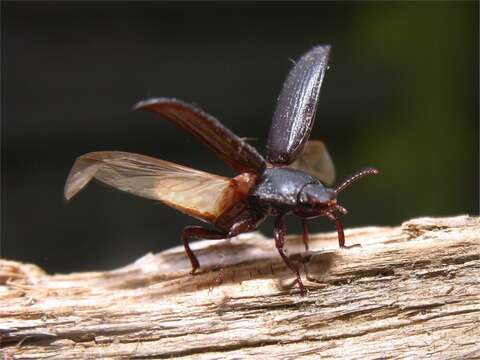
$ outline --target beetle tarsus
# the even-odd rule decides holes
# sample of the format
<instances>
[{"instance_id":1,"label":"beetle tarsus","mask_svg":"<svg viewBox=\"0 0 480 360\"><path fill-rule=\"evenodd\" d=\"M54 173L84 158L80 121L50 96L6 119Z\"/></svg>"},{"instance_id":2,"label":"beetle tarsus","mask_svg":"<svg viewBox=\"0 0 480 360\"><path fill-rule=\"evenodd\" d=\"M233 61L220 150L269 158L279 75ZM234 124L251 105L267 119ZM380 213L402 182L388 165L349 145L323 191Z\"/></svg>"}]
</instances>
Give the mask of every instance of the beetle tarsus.
<instances>
[{"instance_id":1,"label":"beetle tarsus","mask_svg":"<svg viewBox=\"0 0 480 360\"><path fill-rule=\"evenodd\" d=\"M357 244L349 245L344 245L340 247L343 249L348 249L362 247L360 243L359 245L357 242Z\"/></svg>"},{"instance_id":2,"label":"beetle tarsus","mask_svg":"<svg viewBox=\"0 0 480 360\"><path fill-rule=\"evenodd\" d=\"M300 292L300 293L303 297L305 295L307 291L303 284L303 283L300 278L299 274L297 272L297 278L294 280L293 285L294 286L298 284Z\"/></svg>"}]
</instances>

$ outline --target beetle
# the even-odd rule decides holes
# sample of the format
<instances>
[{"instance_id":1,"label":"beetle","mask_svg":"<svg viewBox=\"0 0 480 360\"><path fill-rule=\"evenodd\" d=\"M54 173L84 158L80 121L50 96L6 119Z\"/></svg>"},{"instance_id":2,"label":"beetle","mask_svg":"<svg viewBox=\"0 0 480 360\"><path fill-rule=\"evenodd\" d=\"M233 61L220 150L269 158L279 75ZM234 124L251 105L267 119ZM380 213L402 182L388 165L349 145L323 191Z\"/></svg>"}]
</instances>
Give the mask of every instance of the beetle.
<instances>
[{"instance_id":1,"label":"beetle","mask_svg":"<svg viewBox=\"0 0 480 360\"><path fill-rule=\"evenodd\" d=\"M285 264L296 276L296 282L302 295L306 292L298 268L287 256L284 249L286 231L284 217L291 213L301 218L305 247L308 251L308 238L307 219L325 217L334 223L337 231L339 246L346 249L343 227L337 213L346 214L347 210L336 202L339 193L363 176L377 174L378 170L372 167L365 168L353 174L334 188L330 188L334 180L335 172L331 157L322 141L308 141L313 124L321 87L328 65L330 45L319 45L304 54L291 70L284 84L277 103L267 141L266 158L262 157L257 150L224 126L214 117L199 108L174 98L151 98L137 103L133 110L148 110L170 121L204 144L221 159L238 173L234 178L227 178L147 156L124 152L113 151L91 152L77 158L69 174L65 185L64 196L68 201L94 178L117 189L143 197L159 201L188 215L211 224L212 228L201 226L187 226L182 230L181 239L192 266L192 275L200 267L199 261L188 244L191 238L214 239L225 239L254 230L269 216L275 216L274 235L276 247Z\"/></svg>"}]
</instances>

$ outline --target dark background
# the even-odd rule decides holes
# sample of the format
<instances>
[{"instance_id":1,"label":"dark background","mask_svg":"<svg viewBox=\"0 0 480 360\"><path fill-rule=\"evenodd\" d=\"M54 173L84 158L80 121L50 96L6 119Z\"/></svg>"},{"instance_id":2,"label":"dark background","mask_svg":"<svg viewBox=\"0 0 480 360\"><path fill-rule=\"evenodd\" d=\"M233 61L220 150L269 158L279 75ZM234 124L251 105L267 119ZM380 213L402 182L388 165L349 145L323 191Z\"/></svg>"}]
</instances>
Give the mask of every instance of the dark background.
<instances>
[{"instance_id":1,"label":"dark background","mask_svg":"<svg viewBox=\"0 0 480 360\"><path fill-rule=\"evenodd\" d=\"M338 180L366 165L375 165L382 171L380 176L365 179L342 194L340 201L351 213L343 218L346 227L366 225L394 225L412 217L478 214L478 2L276 3L248 4L216 3L140 3L2 2L2 257L36 263L50 272L109 269L128 263L150 251L155 252L178 244L181 227L198 222L162 205L93 183L68 205L62 199L64 181L76 156L95 150L121 150L145 154L223 175L234 175L219 159L171 124L147 113L132 113L131 105L150 96L173 96L199 105L240 135L259 139L253 143L262 152L279 90L294 60L316 43L332 44L331 66L324 83L312 137L326 140L337 167ZM324 219L310 222L313 231L334 231L333 227ZM299 231L298 221L289 221L290 233ZM271 235L271 221L261 229Z\"/></svg>"}]
</instances>

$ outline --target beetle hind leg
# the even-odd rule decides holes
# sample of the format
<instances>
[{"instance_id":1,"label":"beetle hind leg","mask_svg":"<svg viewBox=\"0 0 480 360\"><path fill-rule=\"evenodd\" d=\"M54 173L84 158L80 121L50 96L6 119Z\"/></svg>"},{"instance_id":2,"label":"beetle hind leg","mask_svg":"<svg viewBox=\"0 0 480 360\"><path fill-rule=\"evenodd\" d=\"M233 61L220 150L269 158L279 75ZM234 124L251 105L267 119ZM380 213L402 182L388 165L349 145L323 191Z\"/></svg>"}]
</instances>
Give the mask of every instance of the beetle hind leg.
<instances>
[{"instance_id":1,"label":"beetle hind leg","mask_svg":"<svg viewBox=\"0 0 480 360\"><path fill-rule=\"evenodd\" d=\"M200 266L199 262L196 256L191 249L189 243L190 238L194 238L209 239L213 240L216 239L225 239L227 236L227 234L199 226L188 226L183 229L181 237L188 257L191 263L192 267L191 274L194 274Z\"/></svg>"}]
</instances>

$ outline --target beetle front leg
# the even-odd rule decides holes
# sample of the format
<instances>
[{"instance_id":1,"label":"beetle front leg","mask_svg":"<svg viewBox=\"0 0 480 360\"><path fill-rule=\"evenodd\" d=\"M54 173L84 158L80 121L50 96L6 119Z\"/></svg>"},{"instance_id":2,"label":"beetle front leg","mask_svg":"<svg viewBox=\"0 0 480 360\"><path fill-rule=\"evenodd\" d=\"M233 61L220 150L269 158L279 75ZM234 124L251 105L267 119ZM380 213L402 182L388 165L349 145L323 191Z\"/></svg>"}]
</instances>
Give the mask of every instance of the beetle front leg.
<instances>
[{"instance_id":1,"label":"beetle front leg","mask_svg":"<svg viewBox=\"0 0 480 360\"><path fill-rule=\"evenodd\" d=\"M350 248L362 246L360 244L356 244L352 245L349 246L345 245L345 238L343 226L341 222L335 215L330 212L325 212L324 214L330 221L334 222L335 225L337 230L339 245L340 248Z\"/></svg>"},{"instance_id":2,"label":"beetle front leg","mask_svg":"<svg viewBox=\"0 0 480 360\"><path fill-rule=\"evenodd\" d=\"M338 236L338 241L341 248L345 247L345 238L344 233L343 226L339 219L336 216L330 212L324 212L325 216L331 221L335 224Z\"/></svg>"},{"instance_id":3,"label":"beetle front leg","mask_svg":"<svg viewBox=\"0 0 480 360\"><path fill-rule=\"evenodd\" d=\"M276 247L280 255L288 268L296 274L296 284L297 282L302 296L305 295L305 288L301 279L300 275L299 270L290 260L286 255L284 251L284 247L285 235L286 231L283 216L278 216L275 223L274 231L274 235Z\"/></svg>"},{"instance_id":4,"label":"beetle front leg","mask_svg":"<svg viewBox=\"0 0 480 360\"><path fill-rule=\"evenodd\" d=\"M191 274L193 275L200 266L199 262L197 258L191 249L189 245L189 239L193 237L194 238L209 239L226 239L227 235L218 231L198 226L188 226L183 229L181 237L187 254L190 260L192 267Z\"/></svg>"}]
</instances>

